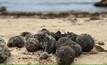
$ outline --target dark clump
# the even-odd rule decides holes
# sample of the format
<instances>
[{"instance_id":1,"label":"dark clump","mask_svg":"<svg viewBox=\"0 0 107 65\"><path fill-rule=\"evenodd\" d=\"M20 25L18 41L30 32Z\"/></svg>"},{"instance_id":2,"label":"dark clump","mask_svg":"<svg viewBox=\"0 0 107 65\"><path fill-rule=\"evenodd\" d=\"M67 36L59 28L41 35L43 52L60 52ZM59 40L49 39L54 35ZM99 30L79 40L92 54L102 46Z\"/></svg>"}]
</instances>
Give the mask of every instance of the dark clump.
<instances>
[{"instance_id":1,"label":"dark clump","mask_svg":"<svg viewBox=\"0 0 107 65\"><path fill-rule=\"evenodd\" d=\"M21 36L26 37L26 35L31 34L30 32L23 32L22 31Z\"/></svg>"},{"instance_id":2,"label":"dark clump","mask_svg":"<svg viewBox=\"0 0 107 65\"><path fill-rule=\"evenodd\" d=\"M43 35L50 34L50 32L46 29L45 28L37 32L37 34L42 34Z\"/></svg>"},{"instance_id":3,"label":"dark clump","mask_svg":"<svg viewBox=\"0 0 107 65\"><path fill-rule=\"evenodd\" d=\"M42 46L45 52L52 53L53 52L54 53L56 49L55 50L55 45L56 41L52 36L48 35L46 35L43 40L43 42Z\"/></svg>"},{"instance_id":4,"label":"dark clump","mask_svg":"<svg viewBox=\"0 0 107 65\"><path fill-rule=\"evenodd\" d=\"M82 48L83 53L84 52L88 52L93 49L94 45L94 39L90 36L92 35L86 34L82 34L78 36L76 40L76 41Z\"/></svg>"},{"instance_id":5,"label":"dark clump","mask_svg":"<svg viewBox=\"0 0 107 65\"><path fill-rule=\"evenodd\" d=\"M72 40L70 40L70 39L66 37L63 37L61 38L57 41L55 46L57 47L55 48L58 48L62 46L66 46L66 45L70 46L74 45L72 44Z\"/></svg>"},{"instance_id":6,"label":"dark clump","mask_svg":"<svg viewBox=\"0 0 107 65\"><path fill-rule=\"evenodd\" d=\"M16 47L20 48L24 46L25 42L24 38L21 36L15 36L11 37L8 41L7 46L10 47Z\"/></svg>"},{"instance_id":7,"label":"dark clump","mask_svg":"<svg viewBox=\"0 0 107 65\"><path fill-rule=\"evenodd\" d=\"M60 38L64 37L67 37L67 33L63 33L63 34L59 31L55 32L57 33L51 32L50 31L50 35L54 37L57 42Z\"/></svg>"},{"instance_id":8,"label":"dark clump","mask_svg":"<svg viewBox=\"0 0 107 65\"><path fill-rule=\"evenodd\" d=\"M56 48L55 47L56 40L50 35L46 34L42 34L38 33L39 34L36 34L33 36L36 40L37 38L40 44L42 49L46 52L50 53L54 53Z\"/></svg>"},{"instance_id":9,"label":"dark clump","mask_svg":"<svg viewBox=\"0 0 107 65\"><path fill-rule=\"evenodd\" d=\"M40 47L41 46L38 40L39 39L31 38L30 38L26 41L25 46L26 50L30 52L34 52L38 50Z\"/></svg>"},{"instance_id":10,"label":"dark clump","mask_svg":"<svg viewBox=\"0 0 107 65\"><path fill-rule=\"evenodd\" d=\"M33 37L38 39L40 43L43 43L43 40L45 36L50 34L50 32L48 30L44 28L44 29L41 30L36 33L38 34L33 35L35 36Z\"/></svg>"},{"instance_id":11,"label":"dark clump","mask_svg":"<svg viewBox=\"0 0 107 65\"><path fill-rule=\"evenodd\" d=\"M56 40L57 42L59 38L60 39L62 36L61 37L61 33L62 32L58 31L57 32L52 34L51 36L53 36Z\"/></svg>"},{"instance_id":12,"label":"dark clump","mask_svg":"<svg viewBox=\"0 0 107 65\"><path fill-rule=\"evenodd\" d=\"M55 48L58 48L62 46L69 46L74 49L75 53L75 55L76 57L80 55L81 55L82 51L82 49L80 45L70 39L66 37L63 37L61 38L57 41L55 46L57 47Z\"/></svg>"},{"instance_id":13,"label":"dark clump","mask_svg":"<svg viewBox=\"0 0 107 65\"><path fill-rule=\"evenodd\" d=\"M72 32L67 32L67 37L71 39L72 41L76 41L76 39L78 35Z\"/></svg>"},{"instance_id":14,"label":"dark clump","mask_svg":"<svg viewBox=\"0 0 107 65\"><path fill-rule=\"evenodd\" d=\"M40 55L40 59L47 59L49 56L50 55L46 52L44 52Z\"/></svg>"},{"instance_id":15,"label":"dark clump","mask_svg":"<svg viewBox=\"0 0 107 65\"><path fill-rule=\"evenodd\" d=\"M33 33L27 32L23 32L19 35L25 38L25 40L26 40L33 35L31 34Z\"/></svg>"},{"instance_id":16,"label":"dark clump","mask_svg":"<svg viewBox=\"0 0 107 65\"><path fill-rule=\"evenodd\" d=\"M67 37L67 33L63 33L62 35L61 33L61 37Z\"/></svg>"},{"instance_id":17,"label":"dark clump","mask_svg":"<svg viewBox=\"0 0 107 65\"><path fill-rule=\"evenodd\" d=\"M25 37L26 42L31 36L32 38L32 34L27 34Z\"/></svg>"},{"instance_id":18,"label":"dark clump","mask_svg":"<svg viewBox=\"0 0 107 65\"><path fill-rule=\"evenodd\" d=\"M40 43L43 43L43 41L46 35L42 34L38 34L40 33L33 35L34 38L38 39Z\"/></svg>"},{"instance_id":19,"label":"dark clump","mask_svg":"<svg viewBox=\"0 0 107 65\"><path fill-rule=\"evenodd\" d=\"M69 65L73 62L75 57L75 53L73 49L71 47L67 46L61 46L63 47L59 47L56 51L56 59L58 64L61 65Z\"/></svg>"},{"instance_id":20,"label":"dark clump","mask_svg":"<svg viewBox=\"0 0 107 65\"><path fill-rule=\"evenodd\" d=\"M10 57L11 54L4 40L0 38L0 63L1 63L5 62L8 57Z\"/></svg>"},{"instance_id":21,"label":"dark clump","mask_svg":"<svg viewBox=\"0 0 107 65\"><path fill-rule=\"evenodd\" d=\"M75 53L75 57L80 56L82 53L82 48L79 44L75 43L74 42L73 46L70 46L74 49Z\"/></svg>"}]
</instances>

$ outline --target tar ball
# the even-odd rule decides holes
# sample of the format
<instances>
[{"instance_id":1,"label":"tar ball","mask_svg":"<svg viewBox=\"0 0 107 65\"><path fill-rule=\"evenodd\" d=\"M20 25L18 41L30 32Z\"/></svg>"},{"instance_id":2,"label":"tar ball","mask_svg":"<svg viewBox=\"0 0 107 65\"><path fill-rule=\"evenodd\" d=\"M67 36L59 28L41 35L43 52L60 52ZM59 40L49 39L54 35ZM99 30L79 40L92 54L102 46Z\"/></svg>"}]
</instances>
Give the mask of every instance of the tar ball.
<instances>
[{"instance_id":1,"label":"tar ball","mask_svg":"<svg viewBox=\"0 0 107 65\"><path fill-rule=\"evenodd\" d=\"M29 32L23 32L19 35L25 38L25 40L26 40L32 36L33 34Z\"/></svg>"},{"instance_id":2,"label":"tar ball","mask_svg":"<svg viewBox=\"0 0 107 65\"><path fill-rule=\"evenodd\" d=\"M72 41L76 41L76 39L78 35L72 32L67 32L67 37L71 39Z\"/></svg>"},{"instance_id":3,"label":"tar ball","mask_svg":"<svg viewBox=\"0 0 107 65\"><path fill-rule=\"evenodd\" d=\"M50 55L46 52L44 52L40 54L40 59L47 59L49 56Z\"/></svg>"},{"instance_id":4,"label":"tar ball","mask_svg":"<svg viewBox=\"0 0 107 65\"><path fill-rule=\"evenodd\" d=\"M46 35L46 34L50 34L50 33L46 28L42 28L44 29L38 31L37 34Z\"/></svg>"},{"instance_id":5,"label":"tar ball","mask_svg":"<svg viewBox=\"0 0 107 65\"><path fill-rule=\"evenodd\" d=\"M24 46L25 42L25 39L21 36L15 36L11 37L8 41L7 46L10 47L16 47L20 48Z\"/></svg>"},{"instance_id":6,"label":"tar ball","mask_svg":"<svg viewBox=\"0 0 107 65\"><path fill-rule=\"evenodd\" d=\"M52 53L53 51L53 54L56 50L56 46L55 48L56 41L52 36L48 35L46 35L43 40L43 42L42 46L45 52Z\"/></svg>"},{"instance_id":7,"label":"tar ball","mask_svg":"<svg viewBox=\"0 0 107 65\"><path fill-rule=\"evenodd\" d=\"M24 37L29 34L32 34L29 32L22 32L20 35Z\"/></svg>"},{"instance_id":8,"label":"tar ball","mask_svg":"<svg viewBox=\"0 0 107 65\"><path fill-rule=\"evenodd\" d=\"M11 55L11 54L4 40L0 38L0 63L4 63L8 57L9 58Z\"/></svg>"},{"instance_id":9,"label":"tar ball","mask_svg":"<svg viewBox=\"0 0 107 65\"><path fill-rule=\"evenodd\" d=\"M88 52L92 50L95 44L94 45L94 40L91 35L87 34L82 34L78 36L76 40L76 41L82 48L83 53L84 52Z\"/></svg>"},{"instance_id":10,"label":"tar ball","mask_svg":"<svg viewBox=\"0 0 107 65\"><path fill-rule=\"evenodd\" d=\"M79 44L75 43L71 46L74 50L75 52L75 57L77 57L81 55L82 53L82 48Z\"/></svg>"},{"instance_id":11,"label":"tar ball","mask_svg":"<svg viewBox=\"0 0 107 65\"><path fill-rule=\"evenodd\" d=\"M76 57L81 55L82 51L82 47L78 44L70 39L66 37L63 37L61 38L57 41L55 46L57 47L55 48L58 48L62 46L69 46L74 49L75 53L75 55Z\"/></svg>"},{"instance_id":12,"label":"tar ball","mask_svg":"<svg viewBox=\"0 0 107 65\"><path fill-rule=\"evenodd\" d=\"M56 59L58 64L63 65L61 64L67 65L65 64L69 65L74 61L75 55L75 51L69 46L63 46L61 47L56 50Z\"/></svg>"},{"instance_id":13,"label":"tar ball","mask_svg":"<svg viewBox=\"0 0 107 65\"><path fill-rule=\"evenodd\" d=\"M57 32L52 34L51 32L51 36L53 36L57 42L62 36L61 37L61 33L62 32L58 31Z\"/></svg>"},{"instance_id":14,"label":"tar ball","mask_svg":"<svg viewBox=\"0 0 107 65\"><path fill-rule=\"evenodd\" d=\"M58 48L61 46L65 46L68 45L69 46L73 45L72 42L72 40L66 37L63 37L61 38L57 41L55 45L57 49Z\"/></svg>"},{"instance_id":15,"label":"tar ball","mask_svg":"<svg viewBox=\"0 0 107 65\"><path fill-rule=\"evenodd\" d=\"M38 40L39 39L32 38L30 38L26 41L25 46L26 50L29 52L34 52L38 50L39 50L40 46L41 46Z\"/></svg>"}]
</instances>

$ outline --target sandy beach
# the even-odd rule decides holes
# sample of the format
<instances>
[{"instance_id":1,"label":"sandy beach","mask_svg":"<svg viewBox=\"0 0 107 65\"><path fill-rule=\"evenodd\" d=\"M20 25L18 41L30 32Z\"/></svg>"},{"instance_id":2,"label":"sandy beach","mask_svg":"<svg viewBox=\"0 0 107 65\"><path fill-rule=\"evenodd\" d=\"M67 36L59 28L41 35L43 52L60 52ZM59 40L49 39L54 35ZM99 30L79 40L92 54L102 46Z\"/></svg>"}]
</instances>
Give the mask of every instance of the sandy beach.
<instances>
[{"instance_id":1,"label":"sandy beach","mask_svg":"<svg viewBox=\"0 0 107 65\"><path fill-rule=\"evenodd\" d=\"M21 35L19 34L25 31L31 32L35 34L37 31L43 28L47 28L50 32L51 31L55 32L59 30L64 33L65 32L69 32L67 31L73 32L77 34L87 33L91 35L92 35L92 37L97 41L95 42L102 41L106 44L104 45L99 45L102 47L106 50L107 50L107 15L105 14L104 16L100 14L100 16L90 17L91 16L84 17L86 16L80 17L78 17L71 15L67 17L57 18L58 17L54 18L40 18L36 16L34 17L17 17L19 18L12 16L0 16L0 37L4 39L5 39L6 43L11 36ZM25 47L21 48L9 48L12 54L13 55L9 58L7 60L5 63L10 64L44 64L42 63L49 64L56 64L56 62L55 55L51 54L50 53L50 57L46 60L40 60L39 57L41 51L38 51L34 53L28 53L25 48ZM107 53L105 52L100 52L97 54L83 54L80 56L75 58L73 65L74 64L107 64ZM97 43L96 44L97 46Z\"/></svg>"}]
</instances>

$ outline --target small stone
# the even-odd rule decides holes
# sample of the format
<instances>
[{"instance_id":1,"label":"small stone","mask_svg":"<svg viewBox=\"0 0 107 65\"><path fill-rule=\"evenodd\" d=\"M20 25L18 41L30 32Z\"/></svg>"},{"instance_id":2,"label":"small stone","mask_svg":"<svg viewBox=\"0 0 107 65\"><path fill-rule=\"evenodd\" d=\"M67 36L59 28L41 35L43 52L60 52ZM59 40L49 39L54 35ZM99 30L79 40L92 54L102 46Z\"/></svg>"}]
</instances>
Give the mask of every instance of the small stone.
<instances>
[{"instance_id":1,"label":"small stone","mask_svg":"<svg viewBox=\"0 0 107 65\"><path fill-rule=\"evenodd\" d=\"M49 56L50 55L46 52L42 52L44 53L40 54L40 59L47 59Z\"/></svg>"},{"instance_id":2,"label":"small stone","mask_svg":"<svg viewBox=\"0 0 107 65\"><path fill-rule=\"evenodd\" d=\"M99 41L98 44L100 45L104 45L106 44L102 41Z\"/></svg>"}]
</instances>

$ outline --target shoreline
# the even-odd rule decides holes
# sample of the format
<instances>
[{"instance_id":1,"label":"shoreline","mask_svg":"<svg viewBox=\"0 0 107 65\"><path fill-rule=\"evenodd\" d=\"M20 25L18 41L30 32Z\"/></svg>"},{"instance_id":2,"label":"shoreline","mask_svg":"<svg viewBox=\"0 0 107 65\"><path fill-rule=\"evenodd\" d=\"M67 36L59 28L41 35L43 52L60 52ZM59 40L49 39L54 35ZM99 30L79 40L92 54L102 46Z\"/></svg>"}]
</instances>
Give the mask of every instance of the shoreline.
<instances>
[{"instance_id":1,"label":"shoreline","mask_svg":"<svg viewBox=\"0 0 107 65\"><path fill-rule=\"evenodd\" d=\"M0 12L0 17L4 16L2 17L8 17L13 16L17 18L24 17L32 17L36 18L34 17L45 18L62 18L69 17L71 15L77 17L90 17L93 16L91 17L96 16L94 17L99 16L106 16L107 14L107 12L97 12L93 13L85 12L58 12L60 13L56 12L57 13L53 12L43 13L29 12Z\"/></svg>"}]
</instances>

